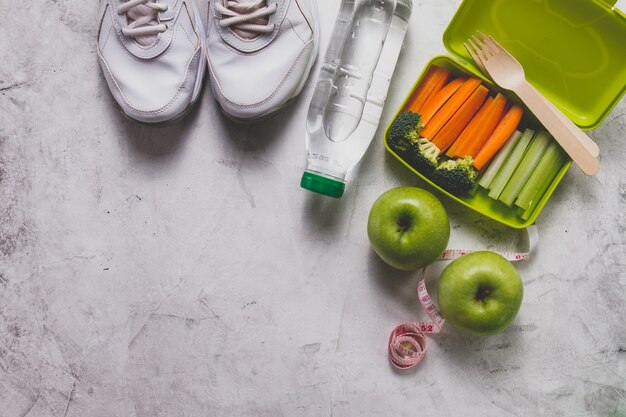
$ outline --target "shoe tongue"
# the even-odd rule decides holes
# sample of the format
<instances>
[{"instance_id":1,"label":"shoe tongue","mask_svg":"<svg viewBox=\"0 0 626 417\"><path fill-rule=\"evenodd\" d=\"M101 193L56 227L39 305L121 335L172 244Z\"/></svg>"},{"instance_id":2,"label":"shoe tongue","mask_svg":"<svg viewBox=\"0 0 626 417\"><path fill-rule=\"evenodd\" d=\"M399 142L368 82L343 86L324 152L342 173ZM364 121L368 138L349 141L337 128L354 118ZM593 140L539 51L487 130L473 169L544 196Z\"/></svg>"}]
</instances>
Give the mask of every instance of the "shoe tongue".
<instances>
[{"instance_id":1,"label":"shoe tongue","mask_svg":"<svg viewBox=\"0 0 626 417\"><path fill-rule=\"evenodd\" d=\"M128 10L126 14L129 24L147 16L154 16L151 20L141 26L141 27L148 26L155 26L159 24L158 15L155 10L143 4L140 4ZM158 38L158 34L151 34L147 35L134 36L135 41L142 46L146 47L150 46L156 42ZM155 3L157 0L150 0L149 3Z\"/></svg>"},{"instance_id":2,"label":"shoe tongue","mask_svg":"<svg viewBox=\"0 0 626 417\"><path fill-rule=\"evenodd\" d=\"M257 1L255 0L235 0L238 4L232 7L233 10L237 12L246 14L251 13L257 10L268 6L267 0L260 1L255 7L251 5ZM235 25L230 29L234 32L239 36L245 39L252 39L256 38L259 34L257 32L247 31L238 27ZM249 24L262 25L267 25L269 22L269 16L264 16L245 22Z\"/></svg>"}]
</instances>

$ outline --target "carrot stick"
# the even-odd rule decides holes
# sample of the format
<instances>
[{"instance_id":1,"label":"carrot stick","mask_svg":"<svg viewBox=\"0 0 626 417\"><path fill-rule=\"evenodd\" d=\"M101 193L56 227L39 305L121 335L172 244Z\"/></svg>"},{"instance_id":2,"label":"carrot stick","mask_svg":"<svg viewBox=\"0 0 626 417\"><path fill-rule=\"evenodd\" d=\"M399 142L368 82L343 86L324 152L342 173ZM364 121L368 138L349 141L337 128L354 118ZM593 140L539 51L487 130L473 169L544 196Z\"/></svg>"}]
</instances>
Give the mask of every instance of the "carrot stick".
<instances>
[{"instance_id":1,"label":"carrot stick","mask_svg":"<svg viewBox=\"0 0 626 417\"><path fill-rule=\"evenodd\" d=\"M442 152L446 151L471 120L481 107L488 93L488 89L482 85L477 88L461 107L450 119L440 131L435 136L432 141Z\"/></svg>"},{"instance_id":2,"label":"carrot stick","mask_svg":"<svg viewBox=\"0 0 626 417\"><path fill-rule=\"evenodd\" d=\"M466 144L468 138L473 136L474 132L483 121L488 110L490 106L494 99L493 97L488 97L478 112L461 133L451 146L446 153L447 156L451 158L459 155L460 151Z\"/></svg>"},{"instance_id":3,"label":"carrot stick","mask_svg":"<svg viewBox=\"0 0 626 417\"><path fill-rule=\"evenodd\" d=\"M427 100L427 98L436 93L445 85L450 74L449 70L436 66L432 66L428 71L419 85L418 85L409 102L406 106L406 110L418 113L420 108Z\"/></svg>"},{"instance_id":4,"label":"carrot stick","mask_svg":"<svg viewBox=\"0 0 626 417\"><path fill-rule=\"evenodd\" d=\"M491 135L503 116L505 106L507 105L507 99L503 94L498 93L490 107L484 122L477 130L475 138L470 144L467 149L463 149L467 154L461 156L472 156L472 158L476 158L477 154L484 145Z\"/></svg>"},{"instance_id":5,"label":"carrot stick","mask_svg":"<svg viewBox=\"0 0 626 417\"><path fill-rule=\"evenodd\" d=\"M522 107L518 105L513 105L507 112L482 148L478 153L474 160L474 167L478 170L482 170L483 167L490 162L493 157L517 128L522 117L523 113Z\"/></svg>"},{"instance_id":6,"label":"carrot stick","mask_svg":"<svg viewBox=\"0 0 626 417\"><path fill-rule=\"evenodd\" d=\"M432 139L459 109L478 87L482 82L476 78L469 78L463 82L463 84L437 112L434 116L426 121L424 119L424 114L422 114L422 119L424 123L424 128L421 133L421 136L428 139Z\"/></svg>"},{"instance_id":7,"label":"carrot stick","mask_svg":"<svg viewBox=\"0 0 626 417\"><path fill-rule=\"evenodd\" d=\"M477 129L473 137L469 138L466 146L462 148L459 154L460 157L470 156L474 159L495 129L501 118L507 102L506 98L503 94L499 93L491 104L486 114L483 122Z\"/></svg>"},{"instance_id":8,"label":"carrot stick","mask_svg":"<svg viewBox=\"0 0 626 417\"><path fill-rule=\"evenodd\" d=\"M436 113L455 93L464 83L467 79L459 77L451 81L438 92L428 99L422 106L419 111L423 123L425 126L428 122Z\"/></svg>"},{"instance_id":9,"label":"carrot stick","mask_svg":"<svg viewBox=\"0 0 626 417\"><path fill-rule=\"evenodd\" d=\"M449 73L442 77L441 77L435 86L432 91L425 100L420 106L419 110L416 112L420 113L425 103L436 96L437 92L438 93L448 84L449 78L451 74Z\"/></svg>"}]
</instances>

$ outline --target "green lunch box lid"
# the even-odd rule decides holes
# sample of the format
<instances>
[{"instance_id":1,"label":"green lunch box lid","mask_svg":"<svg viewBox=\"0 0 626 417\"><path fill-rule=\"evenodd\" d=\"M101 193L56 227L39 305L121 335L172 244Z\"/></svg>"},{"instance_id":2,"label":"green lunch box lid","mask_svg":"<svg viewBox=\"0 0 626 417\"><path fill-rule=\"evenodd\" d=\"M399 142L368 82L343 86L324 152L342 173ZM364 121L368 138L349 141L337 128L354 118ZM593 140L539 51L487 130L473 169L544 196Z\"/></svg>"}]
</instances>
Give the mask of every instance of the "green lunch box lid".
<instances>
[{"instance_id":1,"label":"green lunch box lid","mask_svg":"<svg viewBox=\"0 0 626 417\"><path fill-rule=\"evenodd\" d=\"M464 42L478 30L493 37L523 65L527 79L532 84L581 128L590 129L598 126L626 92L626 15L614 7L616 0L464 0L444 33L443 41L445 46L453 55L472 64L472 60L464 47Z\"/></svg>"}]
</instances>

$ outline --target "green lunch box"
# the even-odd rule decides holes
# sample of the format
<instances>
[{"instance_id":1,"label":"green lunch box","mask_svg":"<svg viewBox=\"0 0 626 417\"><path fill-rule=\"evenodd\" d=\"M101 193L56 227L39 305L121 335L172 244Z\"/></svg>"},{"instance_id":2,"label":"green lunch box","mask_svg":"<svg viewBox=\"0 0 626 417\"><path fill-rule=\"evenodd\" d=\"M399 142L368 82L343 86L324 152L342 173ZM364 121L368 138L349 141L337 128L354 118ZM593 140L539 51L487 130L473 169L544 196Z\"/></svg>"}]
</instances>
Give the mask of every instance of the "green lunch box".
<instances>
[{"instance_id":1,"label":"green lunch box","mask_svg":"<svg viewBox=\"0 0 626 417\"><path fill-rule=\"evenodd\" d=\"M429 68L433 65L449 69L456 74L470 74L483 80L492 92L504 92L512 101L519 102L513 93L500 89L483 75L464 48L464 42L478 30L492 36L522 64L528 81L582 129L593 129L601 123L626 92L626 14L613 7L616 0L464 0L444 33L443 40L445 48L456 57L437 56L429 62L394 117L403 109ZM556 176L527 221L517 216L516 209L488 197L486 191L480 188L472 195L456 196L442 189L413 168L390 148L384 140L387 150L418 176L435 188L462 204L488 217L513 228L525 228L534 222L571 164L567 163ZM541 125L527 109L519 128L536 128Z\"/></svg>"}]
</instances>

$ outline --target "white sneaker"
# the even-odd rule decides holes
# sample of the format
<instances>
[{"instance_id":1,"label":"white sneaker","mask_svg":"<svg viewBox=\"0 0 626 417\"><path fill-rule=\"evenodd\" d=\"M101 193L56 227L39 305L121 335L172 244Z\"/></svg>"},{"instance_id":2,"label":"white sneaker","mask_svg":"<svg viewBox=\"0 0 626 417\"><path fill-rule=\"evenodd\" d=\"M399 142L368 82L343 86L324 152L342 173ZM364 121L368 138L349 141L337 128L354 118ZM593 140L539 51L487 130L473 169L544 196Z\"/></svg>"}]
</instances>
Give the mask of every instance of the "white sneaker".
<instances>
[{"instance_id":1,"label":"white sneaker","mask_svg":"<svg viewBox=\"0 0 626 417\"><path fill-rule=\"evenodd\" d=\"M231 118L240 121L254 120L268 116L282 108L289 100L297 96L304 85L317 56L319 40L315 0L209 0L207 50L212 90L224 113Z\"/></svg>"},{"instance_id":2,"label":"white sneaker","mask_svg":"<svg viewBox=\"0 0 626 417\"><path fill-rule=\"evenodd\" d=\"M184 115L199 96L206 64L204 43L205 33L202 19L193 0L102 0L98 38L98 53L102 70L113 96L126 115L140 122L153 123L169 122Z\"/></svg>"}]
</instances>

